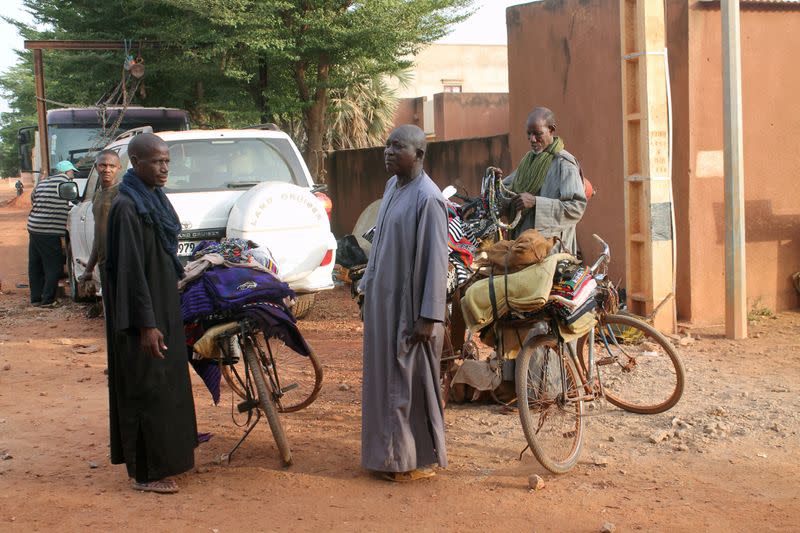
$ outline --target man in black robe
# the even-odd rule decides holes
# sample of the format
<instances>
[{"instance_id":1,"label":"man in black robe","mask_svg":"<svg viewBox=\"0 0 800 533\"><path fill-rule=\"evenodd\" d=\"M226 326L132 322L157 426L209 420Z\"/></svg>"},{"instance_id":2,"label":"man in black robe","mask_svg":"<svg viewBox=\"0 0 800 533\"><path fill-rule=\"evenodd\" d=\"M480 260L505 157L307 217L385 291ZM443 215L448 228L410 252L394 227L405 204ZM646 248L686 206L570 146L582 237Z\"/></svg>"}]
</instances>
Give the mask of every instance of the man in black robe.
<instances>
[{"instance_id":1,"label":"man in black robe","mask_svg":"<svg viewBox=\"0 0 800 533\"><path fill-rule=\"evenodd\" d=\"M177 492L178 488L174 481L166 478L193 469L197 435L194 405L188 370L177 282L184 272L177 258L177 235L181 228L178 217L161 188L166 184L169 166L169 149L162 139L152 134L140 134L129 143L128 152L132 166L124 176L109 214L106 255L106 270L110 347L108 357L110 410L111 462L115 464L125 463L136 490L169 493Z\"/></svg>"}]
</instances>

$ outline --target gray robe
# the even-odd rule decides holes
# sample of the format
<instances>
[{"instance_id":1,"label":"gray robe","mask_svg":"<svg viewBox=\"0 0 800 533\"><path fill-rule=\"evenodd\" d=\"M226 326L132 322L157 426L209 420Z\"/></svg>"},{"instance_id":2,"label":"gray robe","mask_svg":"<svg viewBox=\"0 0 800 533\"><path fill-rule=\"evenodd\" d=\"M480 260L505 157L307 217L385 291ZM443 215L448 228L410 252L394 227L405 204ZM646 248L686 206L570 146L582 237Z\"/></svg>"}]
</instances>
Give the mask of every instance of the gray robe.
<instances>
[{"instance_id":1,"label":"gray robe","mask_svg":"<svg viewBox=\"0 0 800 533\"><path fill-rule=\"evenodd\" d=\"M525 210L519 224L511 234L511 238L516 238L524 231L531 228L536 229L545 237L559 237L564 245L562 249L555 248L554 252L563 251L576 255L578 249L576 235L576 226L583 216L587 203L583 182L580 176L578 164L574 156L565 150L561 150L553 160L547 173L542 188L536 196L536 205L531 209ZM510 187L516 175L516 170L502 181Z\"/></svg>"},{"instance_id":2,"label":"gray robe","mask_svg":"<svg viewBox=\"0 0 800 533\"><path fill-rule=\"evenodd\" d=\"M437 463L446 467L443 413L440 400L439 375L445 316L448 255L447 218L443 195L425 172L402 188L397 188L397 177L389 179L382 201L368 264L361 286L365 296L363 309L364 319L362 410L362 467L376 471L403 472ZM437 321L431 341L412 345L407 340L419 316Z\"/></svg>"}]
</instances>

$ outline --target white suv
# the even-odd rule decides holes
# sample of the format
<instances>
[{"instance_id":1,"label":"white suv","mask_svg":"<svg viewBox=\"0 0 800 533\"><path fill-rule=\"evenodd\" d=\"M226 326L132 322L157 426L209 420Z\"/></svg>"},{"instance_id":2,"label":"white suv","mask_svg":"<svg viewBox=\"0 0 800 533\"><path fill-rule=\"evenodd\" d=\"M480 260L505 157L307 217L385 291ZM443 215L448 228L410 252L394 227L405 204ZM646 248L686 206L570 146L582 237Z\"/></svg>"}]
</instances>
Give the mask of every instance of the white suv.
<instances>
[{"instance_id":1,"label":"white suv","mask_svg":"<svg viewBox=\"0 0 800 533\"><path fill-rule=\"evenodd\" d=\"M271 250L282 277L299 295L294 314L304 316L313 305L315 292L332 288L332 271L335 261L336 241L330 229L330 199L316 187L298 150L289 136L279 131L256 129L237 130L198 130L163 132L157 133L169 146L171 159L169 178L164 190L179 215L183 228L179 236L179 257L185 261L190 257L196 244L203 240L218 240L224 237L245 238ZM71 296L77 301L89 294L77 281L91 252L94 225L90 202L100 182L94 169L89 177L83 199L71 210L67 225L68 270ZM132 131L119 137L107 147L119 153L123 169L129 167L128 144L137 132Z\"/></svg>"}]
</instances>

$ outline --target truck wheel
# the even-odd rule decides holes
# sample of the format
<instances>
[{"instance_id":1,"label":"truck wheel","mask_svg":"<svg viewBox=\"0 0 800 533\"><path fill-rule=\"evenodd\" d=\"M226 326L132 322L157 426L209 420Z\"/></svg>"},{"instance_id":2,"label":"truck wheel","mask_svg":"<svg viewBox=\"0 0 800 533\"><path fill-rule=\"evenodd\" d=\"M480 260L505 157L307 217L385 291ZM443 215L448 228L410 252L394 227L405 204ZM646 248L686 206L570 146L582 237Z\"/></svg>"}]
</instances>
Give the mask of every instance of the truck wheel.
<instances>
[{"instance_id":1,"label":"truck wheel","mask_svg":"<svg viewBox=\"0 0 800 533\"><path fill-rule=\"evenodd\" d=\"M295 318L300 319L306 317L314 305L316 293L310 293L308 294L301 294L297 296L297 302L292 309Z\"/></svg>"}]
</instances>

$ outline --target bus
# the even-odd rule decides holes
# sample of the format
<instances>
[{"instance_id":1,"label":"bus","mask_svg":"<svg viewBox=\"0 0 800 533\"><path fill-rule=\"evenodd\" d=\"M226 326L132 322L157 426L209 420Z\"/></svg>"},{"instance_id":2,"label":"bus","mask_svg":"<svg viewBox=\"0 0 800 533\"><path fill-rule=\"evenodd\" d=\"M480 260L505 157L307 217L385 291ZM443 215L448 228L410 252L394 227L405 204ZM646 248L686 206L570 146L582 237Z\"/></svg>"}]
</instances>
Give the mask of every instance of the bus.
<instances>
[{"instance_id":1,"label":"bus","mask_svg":"<svg viewBox=\"0 0 800 533\"><path fill-rule=\"evenodd\" d=\"M59 161L70 160L79 169L75 177L82 182L87 178L93 164L96 153L101 150L123 131L145 126L151 126L154 132L189 130L190 126L188 113L184 110L172 108L154 108L130 106L126 108L120 107L95 107L55 109L47 111L47 123L49 146L49 167L51 171ZM30 175L31 181L36 182L41 171L38 128L34 126L19 129L18 133L20 166L22 176Z\"/></svg>"}]
</instances>

